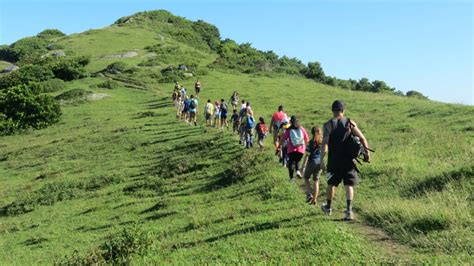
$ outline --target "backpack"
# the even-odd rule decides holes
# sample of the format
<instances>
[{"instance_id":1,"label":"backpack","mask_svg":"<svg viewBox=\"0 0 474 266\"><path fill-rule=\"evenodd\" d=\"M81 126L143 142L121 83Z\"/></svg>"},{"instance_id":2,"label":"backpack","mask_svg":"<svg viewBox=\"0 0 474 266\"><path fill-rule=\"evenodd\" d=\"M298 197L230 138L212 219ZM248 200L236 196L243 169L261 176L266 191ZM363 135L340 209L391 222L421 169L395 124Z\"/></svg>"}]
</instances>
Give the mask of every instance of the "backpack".
<instances>
[{"instance_id":1,"label":"backpack","mask_svg":"<svg viewBox=\"0 0 474 266\"><path fill-rule=\"evenodd\" d=\"M348 117L345 127L346 127L346 132L343 138L342 143L343 156L348 159L352 160L356 160L359 163L361 163L358 159L359 156L364 156L364 161L368 162L366 159L367 150L374 152L374 150L370 149L364 147L359 138L352 133L352 129L354 125L350 120ZM333 127L334 129L334 125L333 123Z\"/></svg>"},{"instance_id":2,"label":"backpack","mask_svg":"<svg viewBox=\"0 0 474 266\"><path fill-rule=\"evenodd\" d=\"M226 103L222 103L220 106L221 110L225 112L226 114L227 112L227 104Z\"/></svg>"},{"instance_id":3,"label":"backpack","mask_svg":"<svg viewBox=\"0 0 474 266\"><path fill-rule=\"evenodd\" d=\"M252 116L248 116L247 119L246 123L246 127L247 129L251 129L255 127L255 122L253 117Z\"/></svg>"},{"instance_id":4,"label":"backpack","mask_svg":"<svg viewBox=\"0 0 474 266\"><path fill-rule=\"evenodd\" d=\"M295 147L299 147L303 145L304 145L304 140L303 131L300 129L290 129L290 136L291 144Z\"/></svg>"},{"instance_id":5,"label":"backpack","mask_svg":"<svg viewBox=\"0 0 474 266\"><path fill-rule=\"evenodd\" d=\"M245 116L246 108L242 108L240 111L239 115L241 116L239 117L244 117Z\"/></svg>"},{"instance_id":6,"label":"backpack","mask_svg":"<svg viewBox=\"0 0 474 266\"><path fill-rule=\"evenodd\" d=\"M257 129L260 135L264 136L267 135L268 131L268 129L266 125L262 123L259 123Z\"/></svg>"},{"instance_id":7,"label":"backpack","mask_svg":"<svg viewBox=\"0 0 474 266\"><path fill-rule=\"evenodd\" d=\"M197 105L196 107L196 103L193 99L192 101L191 99L189 107L191 109L196 109Z\"/></svg>"}]
</instances>

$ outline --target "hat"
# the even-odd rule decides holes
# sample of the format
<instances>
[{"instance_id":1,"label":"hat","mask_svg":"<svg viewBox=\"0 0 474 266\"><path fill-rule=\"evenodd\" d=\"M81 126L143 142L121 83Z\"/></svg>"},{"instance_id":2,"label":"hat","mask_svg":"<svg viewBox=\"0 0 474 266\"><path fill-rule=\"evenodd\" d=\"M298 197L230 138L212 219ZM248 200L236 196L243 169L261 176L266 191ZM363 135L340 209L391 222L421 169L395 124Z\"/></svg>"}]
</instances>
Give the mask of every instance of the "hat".
<instances>
[{"instance_id":1,"label":"hat","mask_svg":"<svg viewBox=\"0 0 474 266\"><path fill-rule=\"evenodd\" d=\"M333 102L332 107L331 106L332 111L344 111L344 107L345 107L343 102L339 100L337 100Z\"/></svg>"}]
</instances>

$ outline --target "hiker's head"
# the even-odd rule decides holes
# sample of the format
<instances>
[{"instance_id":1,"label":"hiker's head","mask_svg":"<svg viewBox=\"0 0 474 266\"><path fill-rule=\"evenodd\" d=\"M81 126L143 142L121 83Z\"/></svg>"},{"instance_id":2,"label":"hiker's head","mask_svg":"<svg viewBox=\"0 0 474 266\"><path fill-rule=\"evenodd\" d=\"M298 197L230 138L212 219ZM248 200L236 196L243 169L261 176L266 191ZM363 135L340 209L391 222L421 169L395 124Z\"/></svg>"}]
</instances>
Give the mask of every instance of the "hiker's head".
<instances>
[{"instance_id":1,"label":"hiker's head","mask_svg":"<svg viewBox=\"0 0 474 266\"><path fill-rule=\"evenodd\" d=\"M211 100L209 99L206 101L209 103L211 103Z\"/></svg>"},{"instance_id":2,"label":"hiker's head","mask_svg":"<svg viewBox=\"0 0 474 266\"><path fill-rule=\"evenodd\" d=\"M278 107L278 111L283 111L284 109L283 105L281 105Z\"/></svg>"},{"instance_id":3,"label":"hiker's head","mask_svg":"<svg viewBox=\"0 0 474 266\"><path fill-rule=\"evenodd\" d=\"M300 127L299 122L299 121L293 114L293 117L292 115L290 119L291 127L294 128L298 128Z\"/></svg>"},{"instance_id":4,"label":"hiker's head","mask_svg":"<svg viewBox=\"0 0 474 266\"><path fill-rule=\"evenodd\" d=\"M235 110L234 108L233 113L236 114L237 112L236 108Z\"/></svg>"},{"instance_id":5,"label":"hiker's head","mask_svg":"<svg viewBox=\"0 0 474 266\"><path fill-rule=\"evenodd\" d=\"M245 104L245 100L242 100L241 103L244 104Z\"/></svg>"},{"instance_id":6,"label":"hiker's head","mask_svg":"<svg viewBox=\"0 0 474 266\"><path fill-rule=\"evenodd\" d=\"M339 100L335 100L337 101L334 101L331 108L334 115L335 116L339 116L343 114L344 112L344 107L345 107L343 102Z\"/></svg>"},{"instance_id":7,"label":"hiker's head","mask_svg":"<svg viewBox=\"0 0 474 266\"><path fill-rule=\"evenodd\" d=\"M260 124L261 123L263 123L264 125L265 122L263 117L259 117Z\"/></svg>"},{"instance_id":8,"label":"hiker's head","mask_svg":"<svg viewBox=\"0 0 474 266\"><path fill-rule=\"evenodd\" d=\"M250 106L250 102L247 101L246 104L247 107Z\"/></svg>"},{"instance_id":9,"label":"hiker's head","mask_svg":"<svg viewBox=\"0 0 474 266\"><path fill-rule=\"evenodd\" d=\"M322 142L322 133L320 128L315 126L311 129L312 138L315 145L320 145Z\"/></svg>"},{"instance_id":10,"label":"hiker's head","mask_svg":"<svg viewBox=\"0 0 474 266\"><path fill-rule=\"evenodd\" d=\"M224 103L226 101L223 99L221 99L221 102Z\"/></svg>"}]
</instances>

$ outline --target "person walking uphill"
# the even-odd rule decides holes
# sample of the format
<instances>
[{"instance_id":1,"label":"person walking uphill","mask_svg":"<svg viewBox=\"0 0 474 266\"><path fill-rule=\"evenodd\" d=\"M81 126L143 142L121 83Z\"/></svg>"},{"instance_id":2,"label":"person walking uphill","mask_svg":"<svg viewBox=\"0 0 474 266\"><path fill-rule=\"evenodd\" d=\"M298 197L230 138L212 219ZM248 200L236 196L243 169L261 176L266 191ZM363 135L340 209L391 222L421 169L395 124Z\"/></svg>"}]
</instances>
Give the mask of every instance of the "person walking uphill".
<instances>
[{"instance_id":1,"label":"person walking uphill","mask_svg":"<svg viewBox=\"0 0 474 266\"><path fill-rule=\"evenodd\" d=\"M287 118L287 114L285 113L284 112L284 108L281 104L278 108L278 111L273 114L270 124L270 128L269 130L272 135L273 135L273 142L276 149L278 145L278 138L277 140L278 135L278 131L284 119Z\"/></svg>"},{"instance_id":2,"label":"person walking uphill","mask_svg":"<svg viewBox=\"0 0 474 266\"><path fill-rule=\"evenodd\" d=\"M195 83L195 93L197 98L199 98L199 95L201 91L201 86L202 86L200 81L198 79Z\"/></svg>"},{"instance_id":3,"label":"person walking uphill","mask_svg":"<svg viewBox=\"0 0 474 266\"><path fill-rule=\"evenodd\" d=\"M287 149L289 160L288 164L289 174L289 180L290 182L294 180L294 173L295 171L298 177L302 177L302 176L299 170L299 163L304 155L309 138L306 131L304 127L300 125L298 120L295 116L291 116L290 121L291 125L287 131L286 130L282 138L288 141L288 145Z\"/></svg>"},{"instance_id":4,"label":"person walking uphill","mask_svg":"<svg viewBox=\"0 0 474 266\"><path fill-rule=\"evenodd\" d=\"M325 169L324 158L327 150L328 154L328 163L327 168L328 176L327 203L321 206L322 211L327 215L331 214L332 208L331 206L336 187L343 181L346 192L346 208L344 220L348 221L353 220L352 205L354 194L354 188L357 183L358 178L357 173L358 171L353 161L348 155L348 139L351 138L350 133L358 137L365 150L365 161L370 161L370 155L368 143L365 137L357 126L356 122L344 117L344 103L338 100L333 102L332 106L333 118L324 124L323 141L321 147L321 154L320 165L321 169Z\"/></svg>"},{"instance_id":5,"label":"person walking uphill","mask_svg":"<svg viewBox=\"0 0 474 266\"><path fill-rule=\"evenodd\" d=\"M197 116L198 104L198 100L193 96L195 95L191 95L191 97L189 107L189 122L191 125L193 122L196 127L197 125Z\"/></svg>"},{"instance_id":6,"label":"person walking uphill","mask_svg":"<svg viewBox=\"0 0 474 266\"><path fill-rule=\"evenodd\" d=\"M312 137L308 144L306 148L306 152L305 156L303 160L303 169L304 167L303 176L304 176L307 196L306 201L312 204L316 204L317 198L319 194L319 179L322 172L320 165L320 149L322 142L322 130L318 127L312 127L311 131ZM313 176L314 188L312 189L310 182L311 175Z\"/></svg>"}]
</instances>

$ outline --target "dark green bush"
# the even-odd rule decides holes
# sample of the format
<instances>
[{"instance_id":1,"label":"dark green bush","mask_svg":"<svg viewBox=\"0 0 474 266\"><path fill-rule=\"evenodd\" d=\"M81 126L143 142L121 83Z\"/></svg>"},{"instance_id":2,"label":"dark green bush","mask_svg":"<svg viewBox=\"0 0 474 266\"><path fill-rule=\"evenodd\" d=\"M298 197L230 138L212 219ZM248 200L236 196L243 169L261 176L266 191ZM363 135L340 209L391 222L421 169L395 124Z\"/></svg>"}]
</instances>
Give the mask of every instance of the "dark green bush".
<instances>
[{"instance_id":1,"label":"dark green bush","mask_svg":"<svg viewBox=\"0 0 474 266\"><path fill-rule=\"evenodd\" d=\"M47 48L48 42L44 39L36 37L27 37L22 39L21 39L14 43L10 46L17 56L17 60L14 62L19 61L19 65L29 64L47 52Z\"/></svg>"},{"instance_id":2,"label":"dark green bush","mask_svg":"<svg viewBox=\"0 0 474 266\"><path fill-rule=\"evenodd\" d=\"M81 57L77 57L65 59L61 59L57 60L51 65L51 69L55 77L67 81L83 78L89 75L84 67L89 63L90 59L84 56L79 56Z\"/></svg>"},{"instance_id":3,"label":"dark green bush","mask_svg":"<svg viewBox=\"0 0 474 266\"><path fill-rule=\"evenodd\" d=\"M6 45L1 45L0 48L0 60L15 63L13 62L17 62L19 60L19 56L16 51L13 50L10 46Z\"/></svg>"},{"instance_id":4,"label":"dark green bush","mask_svg":"<svg viewBox=\"0 0 474 266\"><path fill-rule=\"evenodd\" d=\"M202 39L206 42L210 49L214 51L218 51L220 47L221 40L220 39L220 33L217 27L211 24L205 22L201 20L198 20L192 24L192 29L193 27L194 31L201 35Z\"/></svg>"},{"instance_id":5,"label":"dark green bush","mask_svg":"<svg viewBox=\"0 0 474 266\"><path fill-rule=\"evenodd\" d=\"M184 72L173 68L174 67L169 67L162 69L160 72L162 76L161 79L158 80L158 82L163 83L169 83L182 80L185 79Z\"/></svg>"},{"instance_id":6,"label":"dark green bush","mask_svg":"<svg viewBox=\"0 0 474 266\"><path fill-rule=\"evenodd\" d=\"M128 67L126 63L122 62L118 61L120 62L115 62L107 66L105 70L110 73L115 74L121 73L126 71Z\"/></svg>"},{"instance_id":7,"label":"dark green bush","mask_svg":"<svg viewBox=\"0 0 474 266\"><path fill-rule=\"evenodd\" d=\"M30 82L35 82L44 81L50 79L54 77L52 71L45 67L37 65L27 65L22 67L18 70L8 74L0 77L0 90L15 86L27 84Z\"/></svg>"},{"instance_id":8,"label":"dark green bush","mask_svg":"<svg viewBox=\"0 0 474 266\"><path fill-rule=\"evenodd\" d=\"M61 114L61 110L58 102L50 96L45 94L36 94L27 86L22 85L10 88L0 93L0 111L3 115L3 126L4 130L12 127L16 130L20 130L30 128L38 129L43 128L58 121ZM2 134L8 134L12 133L12 130L7 130Z\"/></svg>"},{"instance_id":9,"label":"dark green bush","mask_svg":"<svg viewBox=\"0 0 474 266\"><path fill-rule=\"evenodd\" d=\"M420 92L413 90L409 91L406 94L407 97L410 97L422 99L428 99L428 97L427 97Z\"/></svg>"},{"instance_id":10,"label":"dark green bush","mask_svg":"<svg viewBox=\"0 0 474 266\"><path fill-rule=\"evenodd\" d=\"M43 39L47 39L47 40L59 37L65 36L67 35L57 29L46 29L36 35L38 37Z\"/></svg>"}]
</instances>

